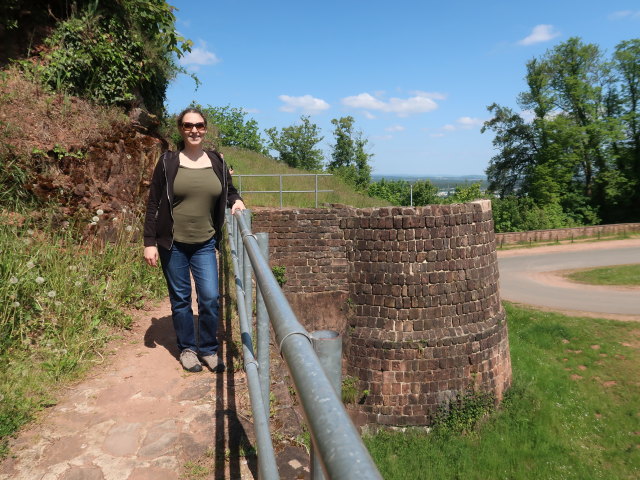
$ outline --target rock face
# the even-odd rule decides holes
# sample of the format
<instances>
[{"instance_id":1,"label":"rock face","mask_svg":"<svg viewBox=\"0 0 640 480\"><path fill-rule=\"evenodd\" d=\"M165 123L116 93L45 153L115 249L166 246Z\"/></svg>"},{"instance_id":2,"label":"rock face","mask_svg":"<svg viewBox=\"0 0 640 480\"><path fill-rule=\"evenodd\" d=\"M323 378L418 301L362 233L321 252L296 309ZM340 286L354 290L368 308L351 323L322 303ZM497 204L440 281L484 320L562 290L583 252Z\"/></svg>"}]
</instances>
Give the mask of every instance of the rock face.
<instances>
[{"instance_id":1,"label":"rock face","mask_svg":"<svg viewBox=\"0 0 640 480\"><path fill-rule=\"evenodd\" d=\"M91 217L96 210L101 209L107 214L121 210L123 206L129 207L139 204L147 189L153 168L163 149L162 140L140 133L132 129L121 128L108 137L88 147L88 151L79 155L67 152L58 155L54 154L43 158L35 182L27 186L39 197L43 199L54 197L58 199L65 213L72 214L87 212Z\"/></svg>"},{"instance_id":2,"label":"rock face","mask_svg":"<svg viewBox=\"0 0 640 480\"><path fill-rule=\"evenodd\" d=\"M253 220L253 231L270 233L270 264L286 266L285 290L298 317L308 330L333 328L345 335L345 371L359 380L359 403L354 407L359 423L391 425L429 425L439 406L469 389L492 393L499 400L512 380L505 313L500 304L494 230L489 200L460 205L437 205L415 208L356 209L344 207L326 209L258 210Z\"/></svg>"}]
</instances>

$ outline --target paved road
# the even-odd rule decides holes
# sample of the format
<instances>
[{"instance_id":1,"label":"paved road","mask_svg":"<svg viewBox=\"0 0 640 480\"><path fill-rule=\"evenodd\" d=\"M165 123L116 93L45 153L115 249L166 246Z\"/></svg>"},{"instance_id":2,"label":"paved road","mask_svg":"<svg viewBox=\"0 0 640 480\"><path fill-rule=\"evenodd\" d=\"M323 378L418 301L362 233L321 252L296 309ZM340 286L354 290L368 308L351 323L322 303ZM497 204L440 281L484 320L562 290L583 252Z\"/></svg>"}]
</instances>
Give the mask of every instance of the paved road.
<instances>
[{"instance_id":1,"label":"paved road","mask_svg":"<svg viewBox=\"0 0 640 480\"><path fill-rule=\"evenodd\" d=\"M634 288L593 286L573 283L567 281L557 274L549 273L563 270L622 264L640 263L640 247L637 242L607 242L611 245L594 243L590 246L582 245L579 250L569 248L535 249L503 254L499 252L500 290L501 298L515 302L561 310L568 310L606 314L640 316L640 289Z\"/></svg>"}]
</instances>

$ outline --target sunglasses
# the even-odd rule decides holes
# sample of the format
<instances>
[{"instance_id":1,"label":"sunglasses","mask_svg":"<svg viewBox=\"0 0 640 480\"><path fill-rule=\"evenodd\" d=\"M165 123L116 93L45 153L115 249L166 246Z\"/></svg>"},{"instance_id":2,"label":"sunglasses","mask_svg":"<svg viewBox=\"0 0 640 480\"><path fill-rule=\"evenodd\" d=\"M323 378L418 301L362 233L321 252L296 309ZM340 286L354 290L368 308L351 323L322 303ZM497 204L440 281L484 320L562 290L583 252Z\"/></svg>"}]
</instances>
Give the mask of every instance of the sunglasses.
<instances>
[{"instance_id":1,"label":"sunglasses","mask_svg":"<svg viewBox=\"0 0 640 480\"><path fill-rule=\"evenodd\" d=\"M182 129L185 131L190 131L195 127L198 131L202 131L206 130L206 124L203 122L194 123L188 122L183 122L182 125Z\"/></svg>"}]
</instances>

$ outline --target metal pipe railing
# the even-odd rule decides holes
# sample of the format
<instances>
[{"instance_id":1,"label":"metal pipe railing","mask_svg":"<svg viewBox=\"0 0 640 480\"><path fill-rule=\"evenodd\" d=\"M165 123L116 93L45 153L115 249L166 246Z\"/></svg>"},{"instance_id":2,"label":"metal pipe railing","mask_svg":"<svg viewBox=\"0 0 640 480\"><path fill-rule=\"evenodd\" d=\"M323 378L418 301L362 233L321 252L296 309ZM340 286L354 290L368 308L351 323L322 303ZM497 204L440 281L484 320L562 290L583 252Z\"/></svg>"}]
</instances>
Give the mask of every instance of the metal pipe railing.
<instances>
[{"instance_id":1,"label":"metal pipe railing","mask_svg":"<svg viewBox=\"0 0 640 480\"><path fill-rule=\"evenodd\" d=\"M326 190L328 189L319 190L318 185L318 177L325 176L332 176L332 174L241 174L237 174L233 176L238 178L238 188L240 195L247 194L254 194L275 193L279 193L279 199L280 207L283 207L283 193L315 193L315 207L318 208L318 193L330 193L334 190ZM279 177L279 186L278 190L247 190L243 188L243 177ZM283 185L283 177L315 177L315 181L314 190L284 190Z\"/></svg>"},{"instance_id":2,"label":"metal pipe railing","mask_svg":"<svg viewBox=\"0 0 640 480\"><path fill-rule=\"evenodd\" d=\"M232 253L231 257L233 266L235 272L237 305L243 354L244 368L246 373L256 436L256 442L259 447L258 466L261 480L272 480L279 479L279 475L269 428L269 404L264 405L260 384L260 375L257 362L253 351L253 347L250 318L251 308L247 309L245 284L247 276L240 266L239 259L243 257L237 249L233 248L235 242L230 242L232 246ZM246 270L250 266L248 261L242 267ZM232 225L232 230L234 226L237 232L237 225Z\"/></svg>"},{"instance_id":3,"label":"metal pipe railing","mask_svg":"<svg viewBox=\"0 0 640 480\"><path fill-rule=\"evenodd\" d=\"M315 450L319 454L326 477L331 480L362 479L378 479L382 478L334 388L324 371L311 343L309 334L298 321L262 253L257 240L251 231L244 213L240 211L234 214L234 232L240 234L244 249L253 268L257 284L267 309L278 347L288 367L298 395L311 436ZM252 342L248 325L240 326L243 331L243 350L249 357L250 361L245 360L245 366L256 366L252 348L245 347L245 340ZM264 406L260 393L250 397L260 397L259 408L252 407L255 416ZM238 307L246 311L245 297L238 299ZM266 445L258 444L259 455L265 453ZM236 269L236 284L243 282L239 278ZM235 256L245 256L236 251ZM244 295L243 289L239 287L240 294Z\"/></svg>"}]
</instances>

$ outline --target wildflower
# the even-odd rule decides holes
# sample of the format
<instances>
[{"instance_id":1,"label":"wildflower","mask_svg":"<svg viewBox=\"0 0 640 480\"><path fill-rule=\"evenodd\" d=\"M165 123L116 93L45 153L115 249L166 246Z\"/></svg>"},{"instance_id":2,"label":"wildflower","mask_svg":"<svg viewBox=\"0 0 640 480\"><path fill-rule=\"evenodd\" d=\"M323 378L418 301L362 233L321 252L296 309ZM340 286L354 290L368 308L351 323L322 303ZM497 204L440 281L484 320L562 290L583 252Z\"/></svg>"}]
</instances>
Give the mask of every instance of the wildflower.
<instances>
[{"instance_id":1,"label":"wildflower","mask_svg":"<svg viewBox=\"0 0 640 480\"><path fill-rule=\"evenodd\" d=\"M50 290L52 291L47 292L47 296L50 298L55 298L56 294L56 291L54 290Z\"/></svg>"},{"instance_id":2,"label":"wildflower","mask_svg":"<svg viewBox=\"0 0 640 480\"><path fill-rule=\"evenodd\" d=\"M82 282L78 281L76 281L75 284L76 287L80 287L82 284Z\"/></svg>"},{"instance_id":3,"label":"wildflower","mask_svg":"<svg viewBox=\"0 0 640 480\"><path fill-rule=\"evenodd\" d=\"M99 217L98 216L94 216L93 218L92 216L92 222L97 222L99 221Z\"/></svg>"},{"instance_id":4,"label":"wildflower","mask_svg":"<svg viewBox=\"0 0 640 480\"><path fill-rule=\"evenodd\" d=\"M41 284L44 283L45 279L42 277L38 276L35 280L35 281L37 284Z\"/></svg>"},{"instance_id":5,"label":"wildflower","mask_svg":"<svg viewBox=\"0 0 640 480\"><path fill-rule=\"evenodd\" d=\"M133 229L134 228L130 225L129 224L126 228L126 231L131 232Z\"/></svg>"},{"instance_id":6,"label":"wildflower","mask_svg":"<svg viewBox=\"0 0 640 480\"><path fill-rule=\"evenodd\" d=\"M12 304L14 308L16 308L20 307L20 303L18 301L14 301L16 302L12 302L14 303Z\"/></svg>"},{"instance_id":7,"label":"wildflower","mask_svg":"<svg viewBox=\"0 0 640 480\"><path fill-rule=\"evenodd\" d=\"M11 284L15 284L19 281L17 277L14 276L10 278L9 281Z\"/></svg>"},{"instance_id":8,"label":"wildflower","mask_svg":"<svg viewBox=\"0 0 640 480\"><path fill-rule=\"evenodd\" d=\"M94 221L89 224L92 226L98 225L97 224L97 222Z\"/></svg>"},{"instance_id":9,"label":"wildflower","mask_svg":"<svg viewBox=\"0 0 640 480\"><path fill-rule=\"evenodd\" d=\"M98 209L96 212L97 215L99 216L104 214L104 211L102 209Z\"/></svg>"},{"instance_id":10,"label":"wildflower","mask_svg":"<svg viewBox=\"0 0 640 480\"><path fill-rule=\"evenodd\" d=\"M68 265L68 270L72 271L76 271L77 270L77 266L75 265L70 265L69 267Z\"/></svg>"},{"instance_id":11,"label":"wildflower","mask_svg":"<svg viewBox=\"0 0 640 480\"><path fill-rule=\"evenodd\" d=\"M28 261L30 262L27 262L26 266L28 269L32 269L35 265L33 261Z\"/></svg>"},{"instance_id":12,"label":"wildflower","mask_svg":"<svg viewBox=\"0 0 640 480\"><path fill-rule=\"evenodd\" d=\"M30 229L28 229L27 232L28 235L32 236L34 234L34 230Z\"/></svg>"},{"instance_id":13,"label":"wildflower","mask_svg":"<svg viewBox=\"0 0 640 480\"><path fill-rule=\"evenodd\" d=\"M62 304L62 302L60 301L55 301L54 303L56 307L60 307Z\"/></svg>"}]
</instances>

